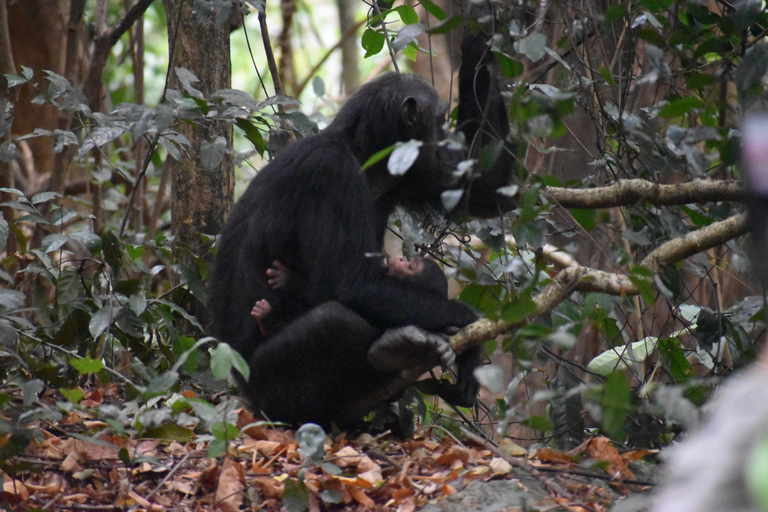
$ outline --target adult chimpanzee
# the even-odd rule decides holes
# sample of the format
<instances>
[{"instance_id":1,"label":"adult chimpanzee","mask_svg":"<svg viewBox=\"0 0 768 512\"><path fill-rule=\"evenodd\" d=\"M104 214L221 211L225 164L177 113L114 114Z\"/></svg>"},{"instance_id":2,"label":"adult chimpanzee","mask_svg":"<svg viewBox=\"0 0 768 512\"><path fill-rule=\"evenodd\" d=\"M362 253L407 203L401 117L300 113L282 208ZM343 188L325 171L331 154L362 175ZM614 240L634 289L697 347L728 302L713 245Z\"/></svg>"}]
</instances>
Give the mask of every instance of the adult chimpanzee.
<instances>
[{"instance_id":1,"label":"adult chimpanzee","mask_svg":"<svg viewBox=\"0 0 768 512\"><path fill-rule=\"evenodd\" d=\"M325 424L348 419L346 407L379 387L404 365L414 368L444 362L445 342L438 333L471 323L477 316L469 308L382 272L380 262L369 256L380 252L388 218L397 205L418 210L431 205L440 208L442 191L464 187L470 214L489 216L509 206L510 198L495 191L511 182L512 168L494 164L477 178L456 178L453 172L458 156L437 145L442 140L446 106L427 82L410 75L388 74L362 87L348 101L328 128L283 150L277 158L260 172L235 206L222 233L211 283L209 302L216 334L240 352L250 364L251 378L240 386L253 407L269 418L294 423L313 421ZM473 66L462 66L459 122L473 148L485 144L487 133L507 135L506 121L487 116L490 109L504 109L493 80L476 83L486 75L489 58L484 39ZM475 402L478 386L471 373L481 361L480 347L460 356L456 385L442 383L439 393L450 402L466 406ZM418 159L404 175L390 175L384 161L361 172L361 164L378 151L410 138L423 141ZM303 312L275 334L267 338L248 313L259 298L282 309ZM265 274L273 261L279 261L306 280L309 311L299 298L270 288ZM463 108L462 103L480 103L473 108Z\"/></svg>"},{"instance_id":2,"label":"adult chimpanzee","mask_svg":"<svg viewBox=\"0 0 768 512\"><path fill-rule=\"evenodd\" d=\"M345 418L346 406L381 386L392 374L375 370L368 362L368 351L376 342L397 352L410 345L438 346L436 334L452 327L463 327L478 318L467 306L419 289L382 272L380 261L369 256L380 252L389 214L396 205L439 204L441 191L456 185L452 169L438 159L446 106L428 83L412 75L387 74L361 87L347 102L328 128L283 150L269 165L259 172L233 209L222 233L210 286L209 302L216 334L244 356L252 370L249 381L239 383L252 406L269 418L294 423L313 421L325 424ZM267 286L266 271L277 259L306 280L312 309L267 339L249 313L258 298L266 298L272 305L296 300ZM404 176L390 175L384 162L361 171L361 164L378 151L410 138L424 141L418 159ZM469 370L462 371L453 395L467 402L473 401L477 388ZM434 361L434 353L427 353L412 366ZM387 350L378 350L386 358Z\"/></svg>"}]
</instances>

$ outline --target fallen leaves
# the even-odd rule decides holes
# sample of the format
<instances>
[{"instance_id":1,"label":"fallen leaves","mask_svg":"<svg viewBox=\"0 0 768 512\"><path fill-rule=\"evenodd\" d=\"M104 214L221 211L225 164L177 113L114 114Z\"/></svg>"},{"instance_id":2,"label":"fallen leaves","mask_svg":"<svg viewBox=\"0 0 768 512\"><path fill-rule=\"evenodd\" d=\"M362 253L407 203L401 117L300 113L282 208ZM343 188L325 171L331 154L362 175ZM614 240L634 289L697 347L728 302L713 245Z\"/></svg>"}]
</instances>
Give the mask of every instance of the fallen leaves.
<instances>
[{"instance_id":1,"label":"fallen leaves","mask_svg":"<svg viewBox=\"0 0 768 512\"><path fill-rule=\"evenodd\" d=\"M645 451L619 453L607 438L594 437L566 454L546 447L530 452L506 439L497 448L481 441L460 442L451 437L436 438L430 430L419 430L412 439L396 439L386 435L374 438L366 434L350 440L343 434L325 438L325 458L315 461L301 456L293 431L259 423L244 409L237 414L237 426L246 433L231 442L226 455L216 460L206 456L206 442L183 435L178 440L140 439L115 434L109 424L95 420L87 412L73 411L52 430L42 429L42 442L32 442L22 456L25 464L39 470L3 475L2 501L33 507L67 507L128 508L151 511L185 511L212 510L234 512L245 509L322 511L332 505L343 508L412 511L434 501L456 494L472 482L496 479L520 479L535 474L538 479L559 479L551 488L568 490L554 493L548 503L555 501L565 510L606 510L615 495L584 481L568 480L562 477L584 467L585 459L592 462L593 471L605 470L608 482L615 478L617 488L627 491L621 482L634 477L627 464L649 453ZM97 404L102 397L92 392L87 399ZM87 425L89 435L77 433ZM535 471L548 469L545 477Z\"/></svg>"}]
</instances>

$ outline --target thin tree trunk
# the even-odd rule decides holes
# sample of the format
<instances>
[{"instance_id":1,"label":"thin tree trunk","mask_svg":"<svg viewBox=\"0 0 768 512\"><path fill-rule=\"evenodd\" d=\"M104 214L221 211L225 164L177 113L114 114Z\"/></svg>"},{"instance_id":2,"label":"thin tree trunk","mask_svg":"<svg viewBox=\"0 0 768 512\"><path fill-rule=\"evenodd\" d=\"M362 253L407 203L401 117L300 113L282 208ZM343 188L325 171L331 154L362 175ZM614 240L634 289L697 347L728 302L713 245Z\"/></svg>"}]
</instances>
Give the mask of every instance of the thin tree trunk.
<instances>
[{"instance_id":1,"label":"thin tree trunk","mask_svg":"<svg viewBox=\"0 0 768 512\"><path fill-rule=\"evenodd\" d=\"M192 143L188 150L190 157L177 161L169 159L166 163L170 170L172 193L171 203L172 221L172 230L175 237L175 252L181 263L189 269L196 269L195 257L207 257L208 248L201 240L201 234L216 235L220 230L233 199L233 164L231 155L227 155L214 171L204 169L200 156L200 147L205 142L212 142L218 137L224 137L229 148L232 142L232 126L223 122L206 122L191 124L182 123L176 129ZM231 87L231 73L228 23L219 25L213 19L200 23L193 12L191 2L180 0L164 0L168 21L169 47L173 52L170 58L171 68L183 67L196 75L200 81L195 85L206 96L219 89ZM169 88L182 89L176 74L171 72Z\"/></svg>"},{"instance_id":2,"label":"thin tree trunk","mask_svg":"<svg viewBox=\"0 0 768 512\"><path fill-rule=\"evenodd\" d=\"M359 59L359 40L355 37L348 37L349 33L354 30L357 25L355 21L355 9L359 2L356 0L337 0L340 28L342 39L341 47L342 59L342 74L341 79L345 93L350 94L360 85L360 74L358 65Z\"/></svg>"}]
</instances>

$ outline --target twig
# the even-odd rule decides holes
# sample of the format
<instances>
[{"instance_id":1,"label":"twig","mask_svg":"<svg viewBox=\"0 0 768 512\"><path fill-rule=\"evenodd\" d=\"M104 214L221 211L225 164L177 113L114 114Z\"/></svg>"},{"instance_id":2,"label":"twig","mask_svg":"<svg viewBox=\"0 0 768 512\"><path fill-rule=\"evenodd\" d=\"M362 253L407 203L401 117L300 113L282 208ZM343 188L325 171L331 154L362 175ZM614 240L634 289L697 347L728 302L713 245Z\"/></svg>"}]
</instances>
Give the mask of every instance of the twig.
<instances>
[{"instance_id":1,"label":"twig","mask_svg":"<svg viewBox=\"0 0 768 512\"><path fill-rule=\"evenodd\" d=\"M266 12L259 11L258 16L262 37L264 47L269 69L273 79L273 83L275 91L275 95L282 96L283 92L273 51L270 40L268 28L266 21ZM278 108L282 111L282 107Z\"/></svg>"},{"instance_id":2,"label":"twig","mask_svg":"<svg viewBox=\"0 0 768 512\"><path fill-rule=\"evenodd\" d=\"M523 470L535 477L547 487L551 489L559 495L571 501L575 498L558 484L547 479L535 468L530 465L525 459L521 460L512 456L500 449L494 444L473 433L470 432L463 427L460 428L463 434L469 439L483 447L489 450L495 455L501 458L510 464Z\"/></svg>"},{"instance_id":3,"label":"twig","mask_svg":"<svg viewBox=\"0 0 768 512\"><path fill-rule=\"evenodd\" d=\"M175 465L171 469L155 488L145 499L148 501L155 495L170 478L174 473L178 469L189 459L193 452L189 450L186 455Z\"/></svg>"},{"instance_id":4,"label":"twig","mask_svg":"<svg viewBox=\"0 0 768 512\"><path fill-rule=\"evenodd\" d=\"M391 41L390 41L387 27L383 17L382 17L379 22L381 26L389 52L393 66L395 71L399 73L399 68L397 63L395 53ZM377 16L381 16L381 12L377 1L375 0L371 4Z\"/></svg>"}]
</instances>

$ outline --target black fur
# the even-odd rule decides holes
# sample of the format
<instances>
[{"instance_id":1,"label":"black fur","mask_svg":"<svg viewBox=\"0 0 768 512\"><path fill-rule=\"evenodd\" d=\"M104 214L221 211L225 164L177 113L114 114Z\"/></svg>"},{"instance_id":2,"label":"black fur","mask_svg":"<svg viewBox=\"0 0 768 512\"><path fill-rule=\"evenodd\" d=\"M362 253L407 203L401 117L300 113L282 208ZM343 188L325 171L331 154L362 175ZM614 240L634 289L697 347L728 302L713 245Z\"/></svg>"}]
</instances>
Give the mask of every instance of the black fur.
<instances>
[{"instance_id":1,"label":"black fur","mask_svg":"<svg viewBox=\"0 0 768 512\"><path fill-rule=\"evenodd\" d=\"M243 355L251 368L250 381L240 383L245 396L254 408L270 419L296 423L311 421L327 424L342 417L346 406L376 389L392 375L375 371L366 360L367 349L389 328L412 325L434 332L467 325L478 317L468 306L431 293L381 272L381 260L366 255L381 252L388 217L396 205L439 204L441 191L458 186L450 168L439 160L438 142L444 137L442 127L446 106L428 83L412 75L388 74L364 86L351 97L328 128L283 150L274 161L259 172L233 209L221 236L210 286L209 304L215 334ZM265 298L276 307L289 307L293 298L267 286L266 270L277 260L306 280L310 306L315 306L267 340L249 313L257 299ZM387 170L385 161L362 172L361 165L375 152L411 138L424 141L418 160L404 176L392 176ZM469 391L476 394L477 385L470 375Z\"/></svg>"}]
</instances>

